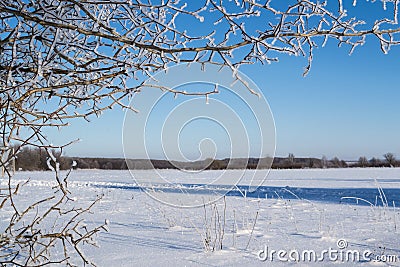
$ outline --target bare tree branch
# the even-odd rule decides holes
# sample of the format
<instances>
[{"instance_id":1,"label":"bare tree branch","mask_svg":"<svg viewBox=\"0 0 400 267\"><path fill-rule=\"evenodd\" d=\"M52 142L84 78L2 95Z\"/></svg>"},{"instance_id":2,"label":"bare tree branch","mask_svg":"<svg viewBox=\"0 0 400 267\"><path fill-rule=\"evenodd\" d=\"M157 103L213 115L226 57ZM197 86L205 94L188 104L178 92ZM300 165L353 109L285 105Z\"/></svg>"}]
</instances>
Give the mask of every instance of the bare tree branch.
<instances>
[{"instance_id":1,"label":"bare tree branch","mask_svg":"<svg viewBox=\"0 0 400 267\"><path fill-rule=\"evenodd\" d=\"M83 0L2 0L0 6L0 166L8 177L8 187L0 190L0 211L12 211L9 224L0 238L0 263L21 266L29 265L42 266L57 263L72 264L68 247L72 247L85 264L89 263L81 251L80 244L89 241L94 234L103 229L103 225L90 230L81 227L81 217L92 208L69 208L70 201L66 177L61 177L56 159L51 153L52 148L62 149L66 145L51 145L45 137L45 128L66 127L71 119L99 116L103 112L116 106L138 112L127 104L128 99L145 88L154 87L141 81L159 71L176 64L193 62L217 64L232 69L237 81L242 83L254 93L238 74L238 69L245 64L277 62L281 55L303 56L307 59L304 76L310 71L315 48L324 46L330 39L340 46L347 46L349 53L366 42L369 37L377 39L384 54L400 43L400 28L398 24L398 10L399 0L382 0L382 9L391 10L391 17L378 17L375 13L378 3L363 3L372 9L364 19L348 14L346 5L342 0L328 1L299 0L291 1L267 0L263 1L251 0L222 1L210 0L191 1L165 0L99 1ZM56 184L53 194L19 209L15 201L21 185L13 183L13 174L10 168L12 162L24 146L35 146L48 149L48 165L55 172ZM51 218L55 214L67 216L64 227L57 229L41 229L37 223ZM211 94L219 93L217 89L210 91L187 92L161 86L157 88L174 94L203 95L207 98ZM64 248L64 258L54 259L46 253L58 244ZM361 5L354 0L353 6Z\"/></svg>"}]
</instances>

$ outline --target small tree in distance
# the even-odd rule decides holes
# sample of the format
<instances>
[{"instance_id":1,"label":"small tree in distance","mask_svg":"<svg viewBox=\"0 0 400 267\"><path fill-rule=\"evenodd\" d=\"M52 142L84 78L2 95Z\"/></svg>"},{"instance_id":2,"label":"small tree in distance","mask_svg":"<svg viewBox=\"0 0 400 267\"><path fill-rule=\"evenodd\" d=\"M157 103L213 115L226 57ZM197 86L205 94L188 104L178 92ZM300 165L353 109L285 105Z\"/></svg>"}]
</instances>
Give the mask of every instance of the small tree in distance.
<instances>
[{"instance_id":1,"label":"small tree in distance","mask_svg":"<svg viewBox=\"0 0 400 267\"><path fill-rule=\"evenodd\" d=\"M330 161L333 166L333 167L338 168L342 167L341 166L341 162L339 158L337 157L333 157L335 158L331 159L331 161Z\"/></svg>"},{"instance_id":2,"label":"small tree in distance","mask_svg":"<svg viewBox=\"0 0 400 267\"><path fill-rule=\"evenodd\" d=\"M289 168L294 168L295 166L295 157L293 153L289 153L287 159L286 158L286 163Z\"/></svg>"},{"instance_id":3,"label":"small tree in distance","mask_svg":"<svg viewBox=\"0 0 400 267\"><path fill-rule=\"evenodd\" d=\"M321 164L323 169L324 167L324 169L328 167L328 160L326 156L324 154L321 159Z\"/></svg>"},{"instance_id":4,"label":"small tree in distance","mask_svg":"<svg viewBox=\"0 0 400 267\"><path fill-rule=\"evenodd\" d=\"M396 159L393 153L387 153L383 155L385 159L389 166L390 167L395 167L396 165Z\"/></svg>"},{"instance_id":5,"label":"small tree in distance","mask_svg":"<svg viewBox=\"0 0 400 267\"><path fill-rule=\"evenodd\" d=\"M369 163L366 157L365 156L361 156L360 158L359 156L358 163L360 167L366 167L370 164Z\"/></svg>"}]
</instances>

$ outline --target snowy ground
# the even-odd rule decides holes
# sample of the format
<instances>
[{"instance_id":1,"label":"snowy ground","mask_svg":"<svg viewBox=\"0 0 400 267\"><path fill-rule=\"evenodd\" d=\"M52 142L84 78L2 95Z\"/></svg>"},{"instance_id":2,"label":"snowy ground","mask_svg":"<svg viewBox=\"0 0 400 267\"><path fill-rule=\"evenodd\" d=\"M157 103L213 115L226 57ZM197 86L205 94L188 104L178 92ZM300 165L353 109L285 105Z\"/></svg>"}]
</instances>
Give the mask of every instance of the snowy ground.
<instances>
[{"instance_id":1,"label":"snowy ground","mask_svg":"<svg viewBox=\"0 0 400 267\"><path fill-rule=\"evenodd\" d=\"M85 247L87 255L99 266L284 266L290 264L300 264L300 266L321 265L317 260L322 259L325 265L364 266L400 266L400 209L400 168L371 169L273 170L257 190L242 197L243 187L235 188L235 193L221 199L214 205L196 208L178 208L163 204L137 188L136 180L126 171L77 170L71 174L69 188L80 203L91 202L97 195L104 194L103 200L94 208L94 214L88 218L88 225L101 224L106 218L110 221L109 232L100 233L97 238L100 248ZM169 170L162 170L158 172L169 181L179 182L186 190L170 190L165 194L174 199L194 199L200 197L206 202L214 196L194 193L191 186L206 183L216 187L227 181L215 182L221 175L221 171L205 171L195 175ZM21 202L31 200L33 195L47 190L54 179L52 172L18 172L14 178L15 183L30 178L30 182L18 197ZM250 176L254 179L254 172L246 171L240 181L245 185ZM141 171L134 174L144 179L154 174L149 171ZM260 182L267 173L258 171L255 176ZM241 171L226 172L226 177L235 176ZM0 214L1 222L6 220L6 214ZM2 186L7 182L0 179ZM218 246L222 241L222 251ZM208 234L209 243L205 245Z\"/></svg>"}]
</instances>

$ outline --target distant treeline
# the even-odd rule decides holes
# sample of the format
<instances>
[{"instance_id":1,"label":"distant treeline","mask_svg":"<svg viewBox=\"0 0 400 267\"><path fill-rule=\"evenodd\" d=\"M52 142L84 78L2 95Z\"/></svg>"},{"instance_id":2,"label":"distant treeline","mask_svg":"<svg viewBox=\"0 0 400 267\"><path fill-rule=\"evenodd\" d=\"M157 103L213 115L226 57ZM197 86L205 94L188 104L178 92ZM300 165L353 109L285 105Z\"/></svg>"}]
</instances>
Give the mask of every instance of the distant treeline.
<instances>
[{"instance_id":1,"label":"distant treeline","mask_svg":"<svg viewBox=\"0 0 400 267\"><path fill-rule=\"evenodd\" d=\"M295 157L292 153L285 157L265 158L260 159L256 158L242 159L207 159L202 161L188 162L184 162L161 160L154 160L132 159L127 161L123 158L98 158L76 157L62 157L60 152L52 151L60 165L60 169L68 169L72 167L75 160L76 164L73 168L86 169L112 169L117 170L132 169L149 169L153 168L162 169L186 169L190 170L207 169L213 170L226 169L241 169L246 168L250 169L261 168L268 168L272 163L272 169L289 169L312 168L336 168L359 167L395 167L400 166L400 161L396 160L394 154L390 153L385 154L382 159L361 157L356 161L351 162L342 160L336 157L329 159L325 157L320 158L313 158ZM54 167L54 163L48 160L49 156L44 149L26 147L17 153L15 164L16 170L49 170L49 164Z\"/></svg>"}]
</instances>

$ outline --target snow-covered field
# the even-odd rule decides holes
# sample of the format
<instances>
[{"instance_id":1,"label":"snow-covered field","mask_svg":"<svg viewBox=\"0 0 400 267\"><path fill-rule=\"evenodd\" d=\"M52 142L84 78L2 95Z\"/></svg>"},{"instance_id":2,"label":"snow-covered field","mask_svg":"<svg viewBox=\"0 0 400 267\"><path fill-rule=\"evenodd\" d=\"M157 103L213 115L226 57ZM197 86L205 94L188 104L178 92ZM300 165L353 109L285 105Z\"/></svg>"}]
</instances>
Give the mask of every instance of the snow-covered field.
<instances>
[{"instance_id":1,"label":"snow-covered field","mask_svg":"<svg viewBox=\"0 0 400 267\"><path fill-rule=\"evenodd\" d=\"M94 207L92 215L88 216L88 225L101 224L106 219L110 221L109 231L100 233L97 237L99 248L85 246L86 255L99 266L281 266L289 264L300 264L300 266L321 265L329 266L339 264L346 266L400 266L400 209L400 168L339 169L272 170L260 187L253 192L246 192L246 187L238 186L227 196L208 206L195 208L179 208L159 202L138 188L136 182L150 179L155 174L150 171L137 171L134 175L139 178L135 180L128 171L74 170L69 178L69 188L79 203L90 203L99 195L104 195L101 201ZM193 199L201 199L205 202L214 197L206 192L199 194L193 189L194 185L209 184L211 189L221 189L230 182L226 179L218 180L222 171L204 171L195 175L171 170L160 170L158 174L179 185L179 190L172 190L170 186L157 188L173 199L184 199L185 203ZM21 191L17 199L22 202L31 200L47 190L54 181L53 172L18 172L12 180L16 183L30 178L30 182ZM240 183L246 184L249 179L262 181L267 173L263 171L247 171L241 175ZM224 177L237 177L240 170L226 172ZM7 214L0 214L0 223L6 221ZM6 184L6 180L0 180L2 186Z\"/></svg>"}]
</instances>

